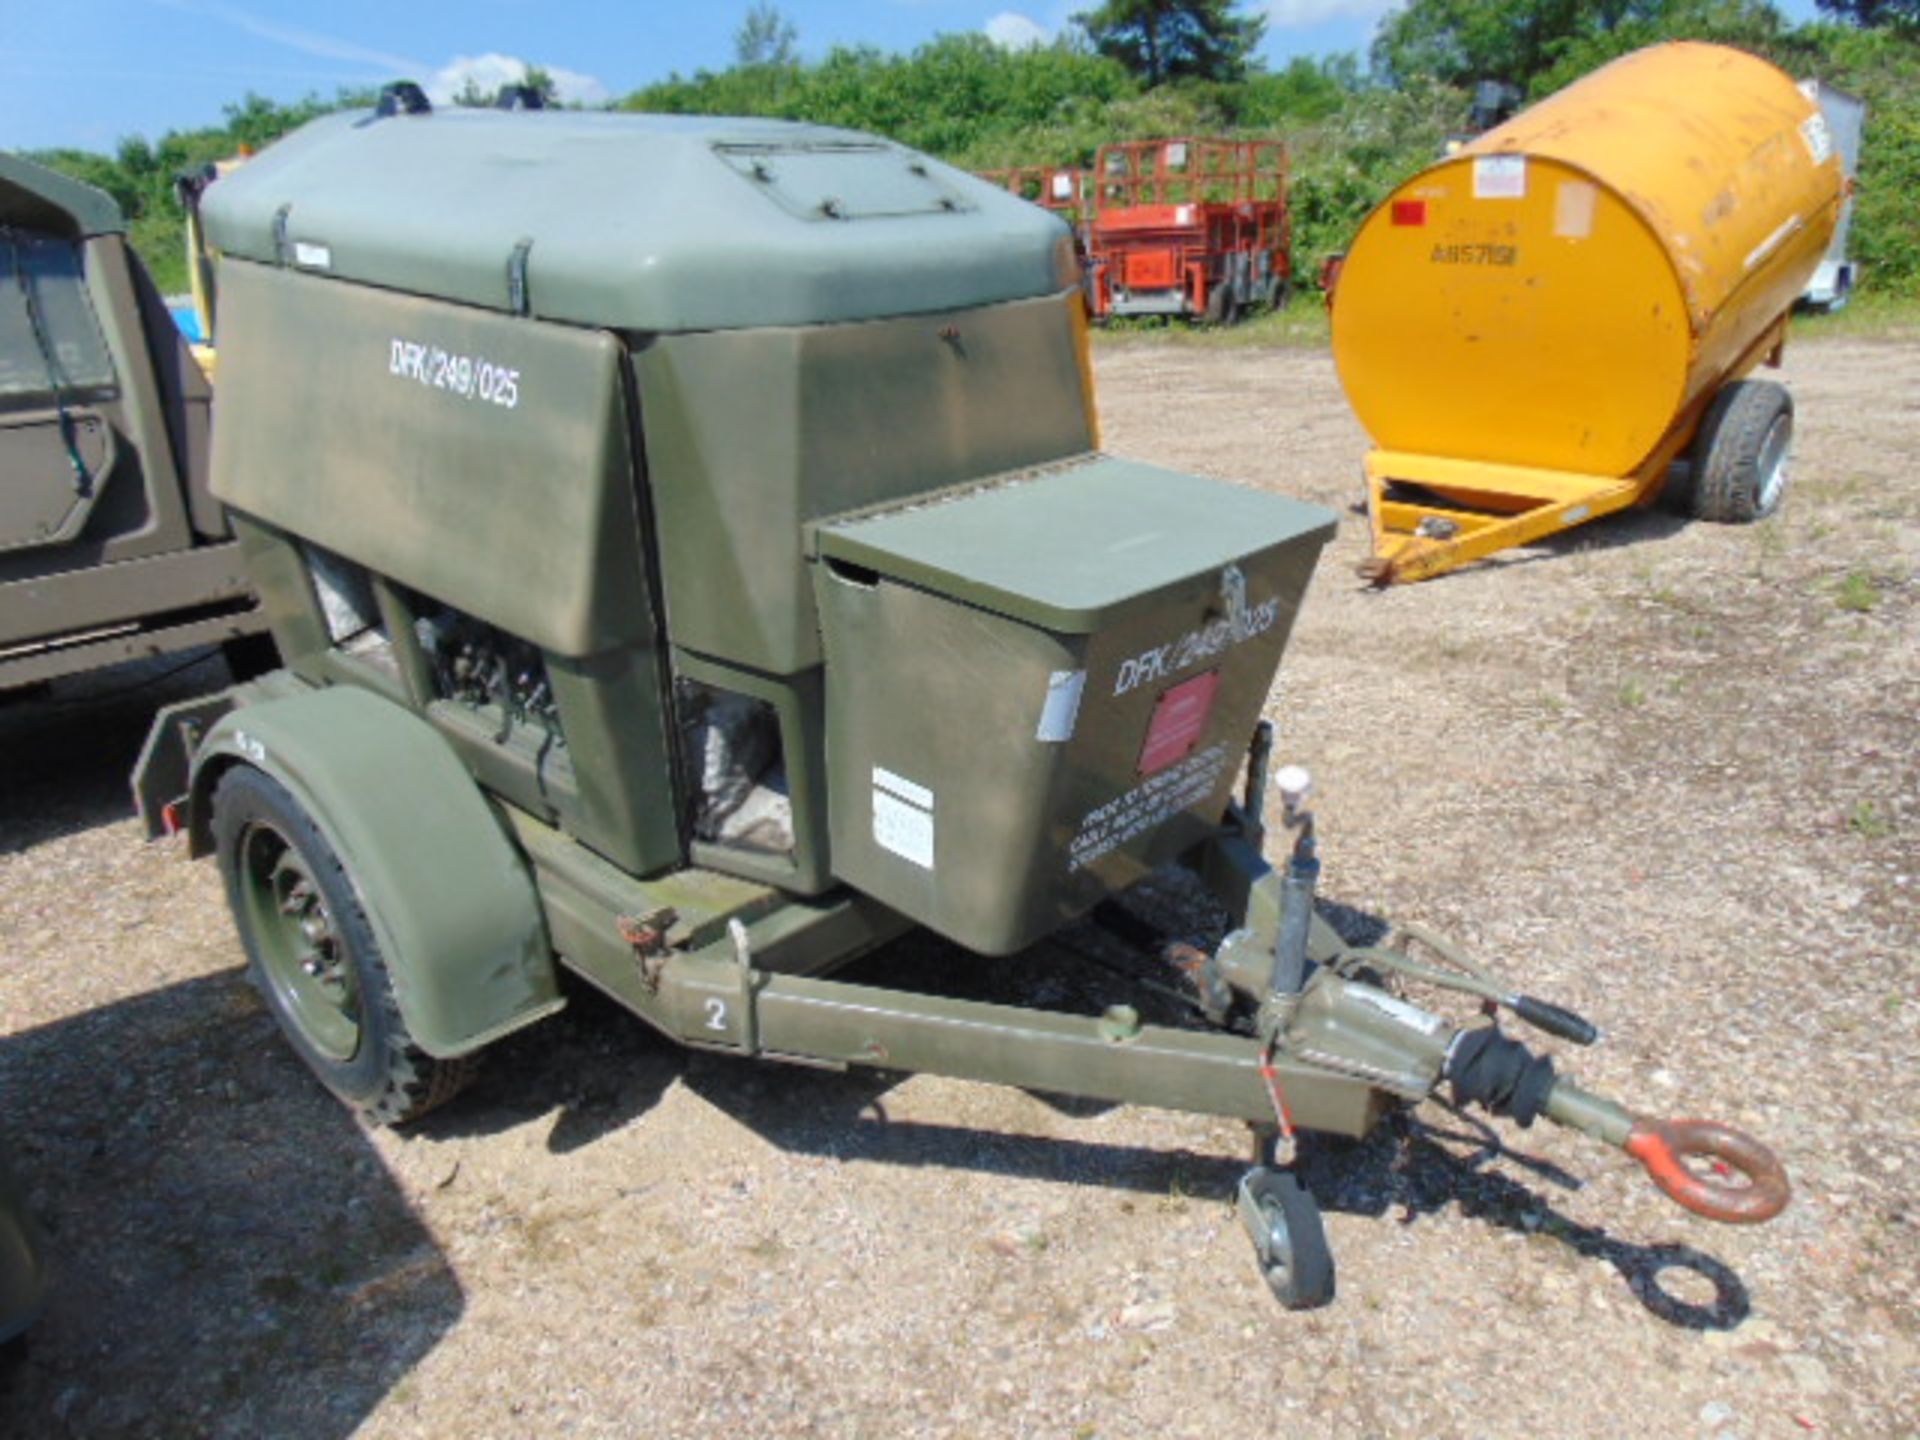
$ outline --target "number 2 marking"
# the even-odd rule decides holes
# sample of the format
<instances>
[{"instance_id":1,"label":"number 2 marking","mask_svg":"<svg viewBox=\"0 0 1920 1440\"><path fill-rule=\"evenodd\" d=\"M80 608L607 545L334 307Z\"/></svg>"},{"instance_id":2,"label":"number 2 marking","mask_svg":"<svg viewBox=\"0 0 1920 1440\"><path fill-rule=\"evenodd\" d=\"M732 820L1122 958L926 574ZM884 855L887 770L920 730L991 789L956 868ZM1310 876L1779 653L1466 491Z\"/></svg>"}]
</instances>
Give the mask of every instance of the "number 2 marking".
<instances>
[{"instance_id":1,"label":"number 2 marking","mask_svg":"<svg viewBox=\"0 0 1920 1440\"><path fill-rule=\"evenodd\" d=\"M704 1002L707 1017L706 1028L714 1031L725 1032L727 1028L727 1006L724 1000L717 998L709 998Z\"/></svg>"}]
</instances>

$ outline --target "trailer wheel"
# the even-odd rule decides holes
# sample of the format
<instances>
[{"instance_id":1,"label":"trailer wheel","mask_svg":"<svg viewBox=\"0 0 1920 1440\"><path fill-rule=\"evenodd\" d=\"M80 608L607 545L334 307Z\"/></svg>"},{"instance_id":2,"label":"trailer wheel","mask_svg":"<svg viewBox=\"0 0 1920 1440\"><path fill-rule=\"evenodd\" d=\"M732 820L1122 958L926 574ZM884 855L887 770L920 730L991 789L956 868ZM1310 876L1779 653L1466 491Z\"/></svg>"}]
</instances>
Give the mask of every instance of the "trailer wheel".
<instances>
[{"instance_id":1,"label":"trailer wheel","mask_svg":"<svg viewBox=\"0 0 1920 1440\"><path fill-rule=\"evenodd\" d=\"M1724 387L1709 409L1695 441L1689 481L1691 511L1697 518L1724 523L1750 523L1768 517L1778 508L1787 487L1793 422L1793 406L1790 392L1776 382L1743 380Z\"/></svg>"},{"instance_id":2,"label":"trailer wheel","mask_svg":"<svg viewBox=\"0 0 1920 1440\"><path fill-rule=\"evenodd\" d=\"M437 1059L418 1047L401 1016L388 966L347 868L297 800L270 775L240 764L221 776L213 797L213 828L219 865L253 980L293 1048L331 1091L372 1124L397 1124L416 1118L451 1098L472 1078L474 1058Z\"/></svg>"},{"instance_id":3,"label":"trailer wheel","mask_svg":"<svg viewBox=\"0 0 1920 1440\"><path fill-rule=\"evenodd\" d=\"M1240 1209L1251 1229L1262 1274L1276 1299L1288 1310L1309 1310L1327 1305L1336 1293L1334 1264L1318 1205L1292 1172L1261 1167L1249 1173L1241 1182Z\"/></svg>"},{"instance_id":4,"label":"trailer wheel","mask_svg":"<svg viewBox=\"0 0 1920 1440\"><path fill-rule=\"evenodd\" d=\"M1223 328L1233 323L1235 309L1232 298L1232 285L1224 279L1209 291L1204 314L1207 325Z\"/></svg>"}]
</instances>

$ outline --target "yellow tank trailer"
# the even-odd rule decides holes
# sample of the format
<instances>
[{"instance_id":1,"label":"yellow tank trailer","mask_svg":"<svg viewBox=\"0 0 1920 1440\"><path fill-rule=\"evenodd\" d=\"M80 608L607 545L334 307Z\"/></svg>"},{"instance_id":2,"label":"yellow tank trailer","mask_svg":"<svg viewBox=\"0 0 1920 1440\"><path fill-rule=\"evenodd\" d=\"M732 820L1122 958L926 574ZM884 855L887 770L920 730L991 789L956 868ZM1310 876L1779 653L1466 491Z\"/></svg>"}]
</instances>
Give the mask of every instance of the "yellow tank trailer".
<instances>
[{"instance_id":1,"label":"yellow tank trailer","mask_svg":"<svg viewBox=\"0 0 1920 1440\"><path fill-rule=\"evenodd\" d=\"M1828 247L1846 183L1819 107L1774 65L1729 47L1675 42L1630 54L1552 96L1404 183L1366 220L1347 258L1333 312L1334 357L1351 404L1376 445L1365 462L1374 550L1367 572L1380 583L1420 580L1610 512L1666 498L1699 518L1748 522L1773 512L1785 487L1793 406L1784 386L1743 378L1763 361L1777 364L1789 310Z\"/></svg>"}]
</instances>

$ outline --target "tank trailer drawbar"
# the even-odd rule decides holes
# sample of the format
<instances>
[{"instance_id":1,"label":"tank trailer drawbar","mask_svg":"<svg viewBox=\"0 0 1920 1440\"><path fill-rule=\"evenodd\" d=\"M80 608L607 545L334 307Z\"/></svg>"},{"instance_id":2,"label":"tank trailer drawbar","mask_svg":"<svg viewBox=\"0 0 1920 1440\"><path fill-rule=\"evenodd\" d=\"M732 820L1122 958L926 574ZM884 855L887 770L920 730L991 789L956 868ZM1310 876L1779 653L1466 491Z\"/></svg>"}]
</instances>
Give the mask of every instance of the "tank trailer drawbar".
<instances>
[{"instance_id":1,"label":"tank trailer drawbar","mask_svg":"<svg viewBox=\"0 0 1920 1440\"><path fill-rule=\"evenodd\" d=\"M1629 1151L1682 1203L1719 1220L1766 1220L1787 1202L1786 1176L1759 1143L1712 1124L1655 1122L1580 1089L1488 1018L1462 1028L1388 991L1387 976L1467 994L1555 1037L1586 1044L1594 1029L1429 940L1427 952L1347 945L1314 911L1319 846L1303 774L1279 772L1281 870L1264 860L1271 732L1260 714L1332 516L1315 507L1102 454L1071 238L1056 218L901 146L840 130L758 121L390 108L317 120L211 190L202 217L215 250L222 390L212 469L287 666L260 680L161 714L134 779L146 825L216 856L253 975L293 1046L332 1091L372 1121L403 1122L452 1096L485 1045L560 1008L565 970L688 1045L748 1056L935 1073L1248 1120L1263 1141L1239 1200L1268 1282L1290 1307L1327 1301L1333 1276L1317 1211L1289 1167L1297 1131L1363 1136L1389 1111L1442 1090L1524 1125L1542 1116ZM1170 950L1195 995L1193 1025L1145 1025L1127 1005L1093 1016L970 1001L835 976L835 970L917 925L987 956L1020 953L1144 877L1177 864L1204 879L1235 920L1221 944ZM1687 1168L1696 1155L1725 1162L1720 1179Z\"/></svg>"}]
</instances>

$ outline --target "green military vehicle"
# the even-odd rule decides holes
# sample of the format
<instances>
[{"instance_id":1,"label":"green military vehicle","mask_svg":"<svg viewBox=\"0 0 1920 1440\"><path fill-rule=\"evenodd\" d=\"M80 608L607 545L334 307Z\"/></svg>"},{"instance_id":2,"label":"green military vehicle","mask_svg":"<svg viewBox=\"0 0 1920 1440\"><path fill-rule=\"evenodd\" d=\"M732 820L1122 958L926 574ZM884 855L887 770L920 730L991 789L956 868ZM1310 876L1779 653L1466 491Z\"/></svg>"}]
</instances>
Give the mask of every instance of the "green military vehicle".
<instances>
[{"instance_id":1,"label":"green military vehicle","mask_svg":"<svg viewBox=\"0 0 1920 1440\"><path fill-rule=\"evenodd\" d=\"M1517 993L1467 962L1348 947L1313 911L1316 844L1302 776L1280 774L1291 857L1278 873L1262 858L1268 732L1259 717L1332 515L1314 507L1101 454L1072 239L1059 221L978 180L882 139L764 120L432 110L402 91L374 111L319 119L211 190L201 214L217 263L222 382L211 484L233 521L287 668L159 716L134 781L147 825L217 857L254 976L294 1048L334 1092L372 1121L403 1122L452 1096L486 1044L555 1012L583 980L689 1046L816 1065L917 1070L1247 1119L1264 1138L1239 1197L1266 1278L1289 1306L1326 1301L1333 1273L1314 1202L1288 1169L1294 1127L1354 1136L1441 1085L1525 1124L1541 1113L1635 1152L1682 1201L1724 1219L1766 1219L1786 1202L1786 1176L1762 1146L1724 1127L1652 1123L1577 1088L1491 1022L1460 1029L1388 991L1390 971L1481 996L1564 1038L1593 1039L1581 1018ZM1018 953L1157 869L1177 864L1206 878L1237 922L1217 949L1178 952L1203 1025L1144 1025L1128 1005L1085 1016L958 999L836 977L835 970L917 925L985 955ZM1733 1175L1703 1180L1681 1162L1707 1152Z\"/></svg>"},{"instance_id":2,"label":"green military vehicle","mask_svg":"<svg viewBox=\"0 0 1920 1440\"><path fill-rule=\"evenodd\" d=\"M17 157L0 154L0 693L115 663L222 643L241 670L272 662L264 614L254 601L227 518L207 487L210 387L127 238L124 218L105 193Z\"/></svg>"}]
</instances>

